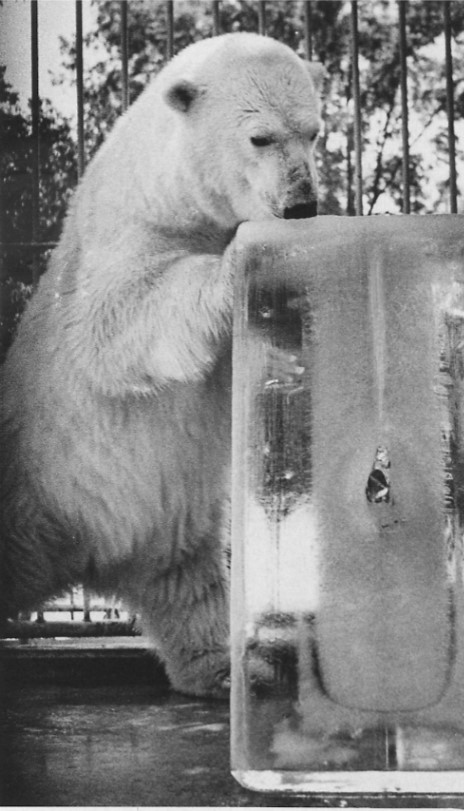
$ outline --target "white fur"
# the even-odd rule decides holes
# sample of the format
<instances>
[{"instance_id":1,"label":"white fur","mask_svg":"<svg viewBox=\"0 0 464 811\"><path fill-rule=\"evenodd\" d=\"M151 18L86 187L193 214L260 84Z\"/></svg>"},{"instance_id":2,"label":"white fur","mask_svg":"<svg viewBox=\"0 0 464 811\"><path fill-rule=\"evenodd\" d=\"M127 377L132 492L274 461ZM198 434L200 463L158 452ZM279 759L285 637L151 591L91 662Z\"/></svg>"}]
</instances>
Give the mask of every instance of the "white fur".
<instances>
[{"instance_id":1,"label":"white fur","mask_svg":"<svg viewBox=\"0 0 464 811\"><path fill-rule=\"evenodd\" d=\"M227 660L228 590L222 538L223 506L227 498L230 445L230 329L233 267L228 246L240 221L282 216L284 207L316 198L313 137L318 130L317 68L308 69L292 51L271 39L236 33L195 44L173 59L120 121L87 170L70 207L61 241L24 317L3 371L2 427L3 441L2 596L6 613L27 608L80 580L101 592L117 593L142 613L144 626L163 654L174 686L191 693L216 693ZM249 136L265 132L273 137L271 146L254 147ZM193 91L191 103L185 102L182 88Z\"/></svg>"}]
</instances>

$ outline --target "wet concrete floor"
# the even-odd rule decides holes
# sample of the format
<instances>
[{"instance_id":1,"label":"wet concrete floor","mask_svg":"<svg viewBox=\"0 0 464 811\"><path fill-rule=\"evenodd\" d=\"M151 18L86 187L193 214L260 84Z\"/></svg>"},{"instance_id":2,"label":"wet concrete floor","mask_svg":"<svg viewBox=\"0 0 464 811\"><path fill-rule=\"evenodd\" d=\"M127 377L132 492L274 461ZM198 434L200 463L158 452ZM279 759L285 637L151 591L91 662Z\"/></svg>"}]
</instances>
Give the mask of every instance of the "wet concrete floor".
<instances>
[{"instance_id":1,"label":"wet concrete floor","mask_svg":"<svg viewBox=\"0 0 464 811\"><path fill-rule=\"evenodd\" d=\"M11 687L4 693L0 733L0 746L2 777L0 802L4 806L343 806L393 807L392 799L385 798L310 797L289 799L246 791L231 777L229 769L229 712L227 704L188 699L169 692L158 696L146 685L103 687L41 686ZM423 798L420 807L463 807L447 800L430 802ZM395 807L412 807L407 797L394 803Z\"/></svg>"},{"instance_id":2,"label":"wet concrete floor","mask_svg":"<svg viewBox=\"0 0 464 811\"><path fill-rule=\"evenodd\" d=\"M223 804L229 797L235 805L241 790L229 773L228 731L229 723L227 704L210 704L173 695L153 698L147 686L101 688L24 688L10 693L4 712L2 736L3 805L91 806L186 805Z\"/></svg>"}]
</instances>

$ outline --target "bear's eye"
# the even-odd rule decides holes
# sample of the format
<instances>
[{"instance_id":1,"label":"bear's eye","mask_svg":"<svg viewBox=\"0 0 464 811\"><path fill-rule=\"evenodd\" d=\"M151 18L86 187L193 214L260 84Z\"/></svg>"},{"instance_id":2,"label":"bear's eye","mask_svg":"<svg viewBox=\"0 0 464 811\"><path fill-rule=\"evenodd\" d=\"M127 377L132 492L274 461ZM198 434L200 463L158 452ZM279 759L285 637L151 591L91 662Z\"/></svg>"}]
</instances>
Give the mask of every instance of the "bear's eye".
<instances>
[{"instance_id":1,"label":"bear's eye","mask_svg":"<svg viewBox=\"0 0 464 811\"><path fill-rule=\"evenodd\" d=\"M311 143L313 143L315 142L317 138L319 133L317 132L315 132L311 134L309 139Z\"/></svg>"},{"instance_id":2,"label":"bear's eye","mask_svg":"<svg viewBox=\"0 0 464 811\"><path fill-rule=\"evenodd\" d=\"M269 146L272 142L272 138L269 136L253 136L249 139L253 145L253 146L260 147L264 147Z\"/></svg>"}]
</instances>

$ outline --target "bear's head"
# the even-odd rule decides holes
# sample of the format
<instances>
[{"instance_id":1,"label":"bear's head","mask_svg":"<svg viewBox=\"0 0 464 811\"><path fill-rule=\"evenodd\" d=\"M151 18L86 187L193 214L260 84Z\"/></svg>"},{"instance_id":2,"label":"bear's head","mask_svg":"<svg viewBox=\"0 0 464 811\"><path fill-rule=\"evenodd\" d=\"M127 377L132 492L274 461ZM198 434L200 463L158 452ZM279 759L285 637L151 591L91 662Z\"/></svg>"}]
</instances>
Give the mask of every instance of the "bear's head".
<instances>
[{"instance_id":1,"label":"bear's head","mask_svg":"<svg viewBox=\"0 0 464 811\"><path fill-rule=\"evenodd\" d=\"M288 47L268 37L243 33L223 35L191 46L173 60L163 93L165 101L175 113L173 137L179 139L184 163L185 181L189 188L195 188L198 205L215 210L217 220L230 227L247 220L311 217L317 213L317 181L314 152L320 125L319 87L324 72L320 65L303 61Z\"/></svg>"}]
</instances>

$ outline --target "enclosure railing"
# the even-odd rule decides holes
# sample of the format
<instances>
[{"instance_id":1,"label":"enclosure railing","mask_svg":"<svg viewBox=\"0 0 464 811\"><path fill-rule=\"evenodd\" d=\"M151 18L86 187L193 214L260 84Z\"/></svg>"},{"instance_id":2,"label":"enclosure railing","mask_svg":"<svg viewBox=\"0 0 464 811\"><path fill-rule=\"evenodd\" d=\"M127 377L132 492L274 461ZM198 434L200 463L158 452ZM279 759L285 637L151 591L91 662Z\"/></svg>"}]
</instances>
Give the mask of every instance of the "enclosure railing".
<instances>
[{"instance_id":1,"label":"enclosure railing","mask_svg":"<svg viewBox=\"0 0 464 811\"><path fill-rule=\"evenodd\" d=\"M38 229L39 191L39 118L40 104L38 74L39 57L38 44L38 5L41 0L31 0L31 36L32 78L31 87L33 134L35 144L33 176L33 202L32 241L38 248L49 247L47 243L40 243ZM363 184L362 160L361 101L359 66L358 0L351 0L351 78L354 109L353 120L354 130L356 214L360 216L363 212L362 198ZM446 94L448 129L450 212L457 213L456 145L455 130L453 65L451 19L450 7L455 0L443 0L443 24L445 44ZM410 210L408 92L407 69L407 0L396 0L398 11L398 29L401 77L402 143L403 211L406 215ZM78 171L82 175L85 165L84 120L84 45L82 15L82 0L75 0L76 24L76 88ZM129 60L128 5L131 0L120 0L120 35L122 90L122 106L125 111L129 104ZM304 38L306 59L313 60L312 6L316 0L304 0ZM166 9L167 34L166 45L166 59L174 56L174 0L164 0ZM257 0L259 33L266 36L266 0ZM214 36L220 34L220 0L211 0Z\"/></svg>"},{"instance_id":2,"label":"enclosure railing","mask_svg":"<svg viewBox=\"0 0 464 811\"><path fill-rule=\"evenodd\" d=\"M30 241L8 243L5 248L23 248L34 251L32 270L32 283L37 284L39 276L39 253L54 247L54 242L40 241L40 136L39 127L41 106L39 80L39 27L40 0L30 0L31 42L31 101L33 150L32 157L32 208ZM354 214L363 215L363 161L361 88L359 64L359 16L362 9L357 0L352 0L349 5L351 43L350 62L351 92L353 103L354 191ZM407 48L408 44L408 0L394 0L397 8L402 129L402 213L408 214L411 208L409 179L410 143L409 120ZM449 159L449 211L456 214L458 196L456 162L455 107L454 91L451 10L456 0L443 0L442 7L445 50L443 55L446 78L446 107L448 126L447 130ZM76 629L90 622L92 613L103 612L103 617L117 623L118 632L134 633L133 618L129 617L122 623L115 617L118 607L112 604L103 607L86 593L73 594L63 601L40 609L37 614L37 620L41 627L40 633L45 633L45 609L60 613L66 610L71 618L79 611L82 618ZM77 159L78 177L82 177L86 162L84 115L84 59L83 0L75 0L76 98L77 128ZM119 0L120 23L121 91L122 110L126 110L130 102L129 69L129 39L128 0ZM313 18L316 0L303 0L304 51L307 59L317 58L314 45ZM166 36L165 53L167 60L175 54L175 0L159 0L165 6L166 22ZM268 33L266 0L256 0L258 32L264 36ZM212 35L221 34L221 0L211 0ZM38 634L29 620L21 626L15 621L15 633L20 636ZM50 633L62 633L63 621L54 619L48 625Z\"/></svg>"}]
</instances>

